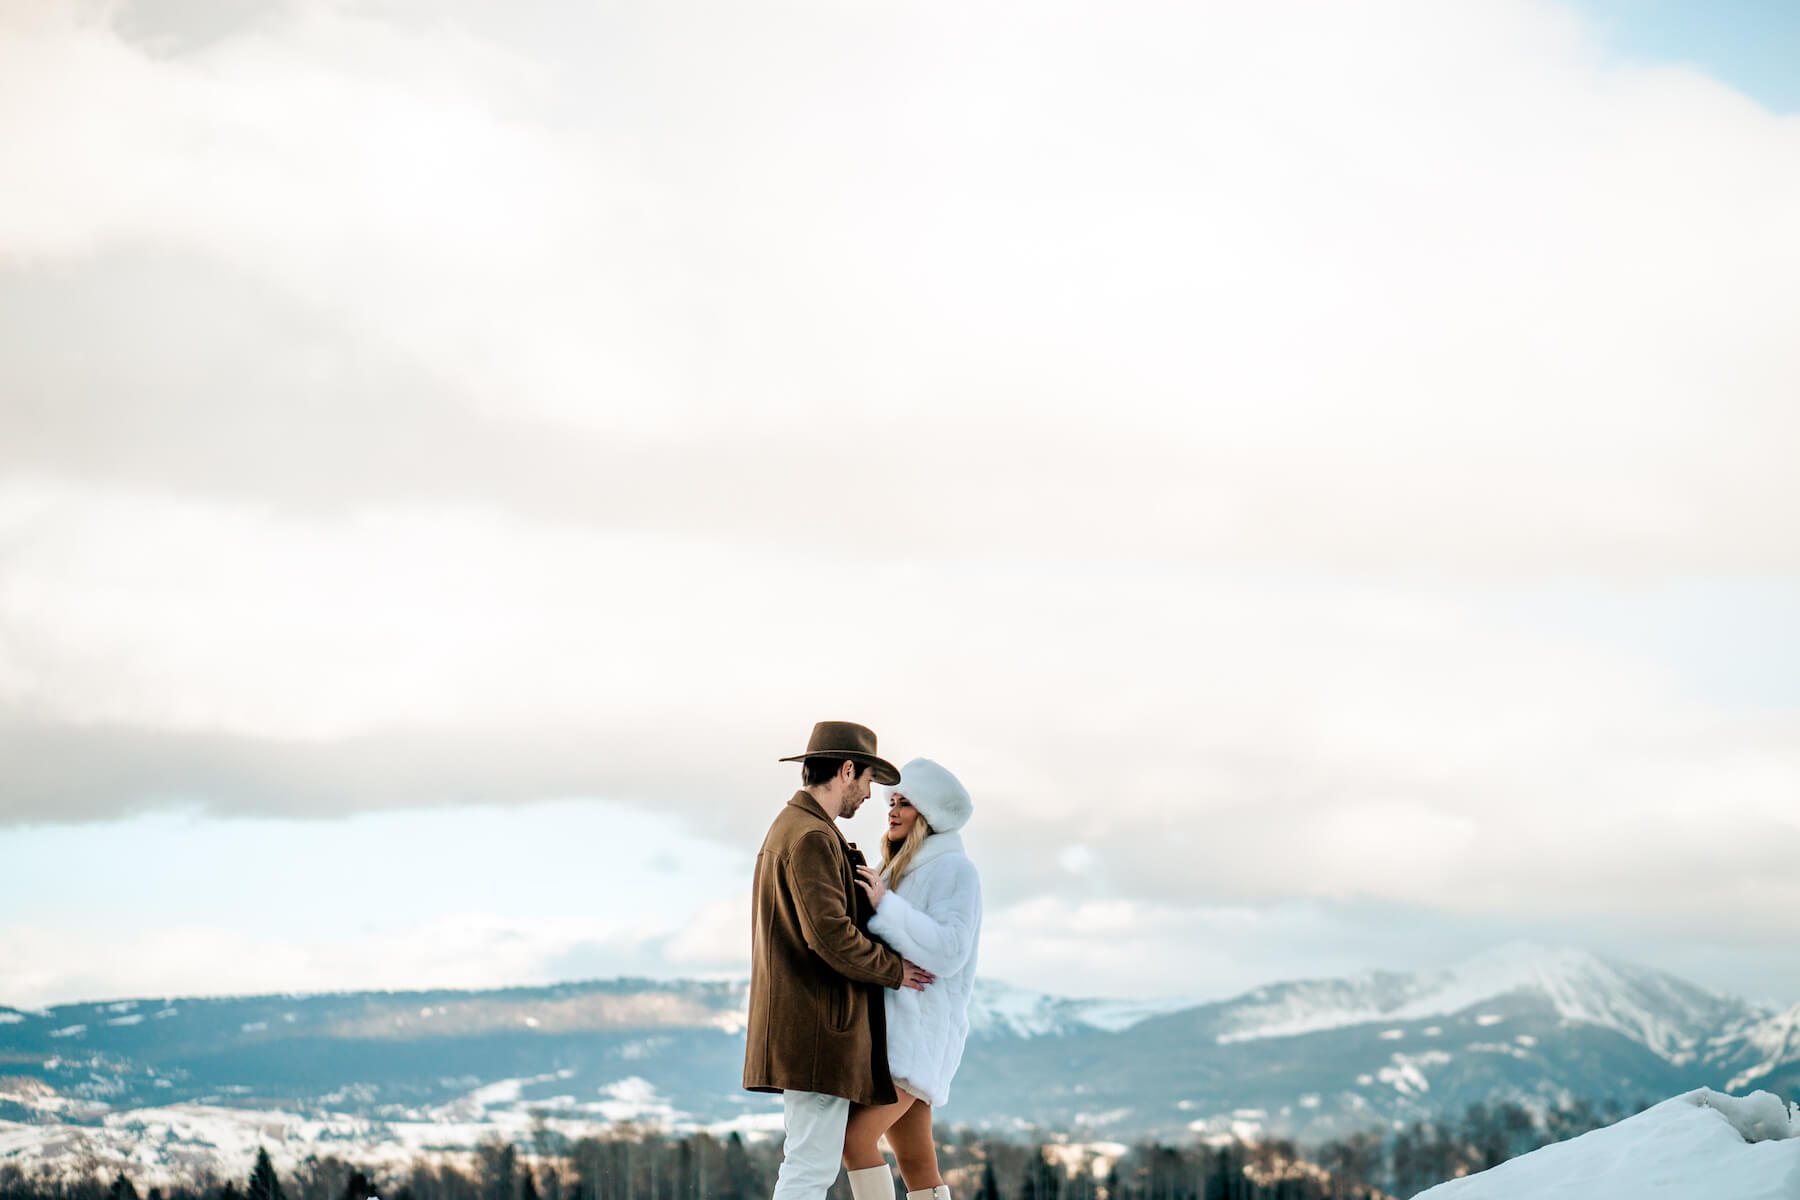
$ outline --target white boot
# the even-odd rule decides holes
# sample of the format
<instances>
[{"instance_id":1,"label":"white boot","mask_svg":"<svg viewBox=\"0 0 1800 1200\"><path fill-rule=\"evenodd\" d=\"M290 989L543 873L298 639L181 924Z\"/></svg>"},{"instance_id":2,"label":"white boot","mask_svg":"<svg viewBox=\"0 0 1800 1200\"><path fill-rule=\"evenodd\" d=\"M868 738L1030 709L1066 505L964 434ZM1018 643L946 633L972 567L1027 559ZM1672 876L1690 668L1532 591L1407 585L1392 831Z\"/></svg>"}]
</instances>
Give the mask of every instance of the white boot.
<instances>
[{"instance_id":1,"label":"white boot","mask_svg":"<svg viewBox=\"0 0 1800 1200\"><path fill-rule=\"evenodd\" d=\"M951 1193L948 1185L940 1185L934 1188L906 1192L906 1200L951 1200Z\"/></svg>"},{"instance_id":2,"label":"white boot","mask_svg":"<svg viewBox=\"0 0 1800 1200\"><path fill-rule=\"evenodd\" d=\"M894 1200L894 1180L890 1169L885 1162L881 1166L846 1171L854 1200Z\"/></svg>"}]
</instances>

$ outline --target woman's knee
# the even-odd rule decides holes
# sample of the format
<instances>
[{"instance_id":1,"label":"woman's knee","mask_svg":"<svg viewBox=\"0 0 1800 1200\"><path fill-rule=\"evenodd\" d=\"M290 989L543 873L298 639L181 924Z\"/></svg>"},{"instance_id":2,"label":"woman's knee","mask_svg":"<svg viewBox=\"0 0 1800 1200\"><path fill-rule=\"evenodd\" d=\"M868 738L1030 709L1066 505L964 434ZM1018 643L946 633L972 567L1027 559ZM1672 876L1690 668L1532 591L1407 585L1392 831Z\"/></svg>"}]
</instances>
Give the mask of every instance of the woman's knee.
<instances>
[{"instance_id":1,"label":"woman's knee","mask_svg":"<svg viewBox=\"0 0 1800 1200\"><path fill-rule=\"evenodd\" d=\"M894 1151L897 1163L910 1188L934 1185L937 1181L938 1165L929 1107L921 1103L888 1133L889 1144Z\"/></svg>"},{"instance_id":2,"label":"woman's knee","mask_svg":"<svg viewBox=\"0 0 1800 1200\"><path fill-rule=\"evenodd\" d=\"M852 1124L846 1131L842 1161L846 1169L859 1169L885 1162L879 1147L882 1130L866 1124L860 1128Z\"/></svg>"},{"instance_id":3,"label":"woman's knee","mask_svg":"<svg viewBox=\"0 0 1800 1200\"><path fill-rule=\"evenodd\" d=\"M908 1105L902 1104L866 1108L854 1107L846 1128L843 1163L847 1170L862 1169L887 1162L880 1148L881 1139L886 1135L891 1148L895 1143L895 1129L902 1121Z\"/></svg>"}]
</instances>

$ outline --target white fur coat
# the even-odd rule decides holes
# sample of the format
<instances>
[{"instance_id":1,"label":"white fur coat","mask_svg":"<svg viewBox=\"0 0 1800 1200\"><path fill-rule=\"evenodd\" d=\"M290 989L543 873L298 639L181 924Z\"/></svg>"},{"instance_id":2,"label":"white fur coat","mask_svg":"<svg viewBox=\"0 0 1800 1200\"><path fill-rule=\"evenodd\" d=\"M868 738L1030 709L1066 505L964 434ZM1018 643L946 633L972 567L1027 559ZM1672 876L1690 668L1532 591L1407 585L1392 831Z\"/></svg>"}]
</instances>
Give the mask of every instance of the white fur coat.
<instances>
[{"instance_id":1,"label":"white fur coat","mask_svg":"<svg viewBox=\"0 0 1800 1200\"><path fill-rule=\"evenodd\" d=\"M933 973L937 979L922 992L906 988L885 990L889 1068L894 1078L939 1107L948 1101L951 1081L960 1063L969 1028L968 1009L973 990L982 910L979 877L957 833L933 833L924 840L899 886L887 892L869 925L870 932L909 960Z\"/></svg>"}]
</instances>

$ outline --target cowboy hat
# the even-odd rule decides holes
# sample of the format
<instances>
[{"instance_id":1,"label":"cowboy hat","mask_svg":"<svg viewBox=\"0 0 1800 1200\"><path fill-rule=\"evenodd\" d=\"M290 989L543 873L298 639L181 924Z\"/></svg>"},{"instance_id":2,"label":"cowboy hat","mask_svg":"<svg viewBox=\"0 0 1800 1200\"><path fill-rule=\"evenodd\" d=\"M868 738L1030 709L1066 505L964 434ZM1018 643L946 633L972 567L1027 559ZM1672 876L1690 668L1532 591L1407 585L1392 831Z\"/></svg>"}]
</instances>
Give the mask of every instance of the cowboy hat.
<instances>
[{"instance_id":1,"label":"cowboy hat","mask_svg":"<svg viewBox=\"0 0 1800 1200\"><path fill-rule=\"evenodd\" d=\"M891 763L876 755L877 739L873 731L862 725L848 722L826 721L815 724L806 750L803 754L781 758L781 762L794 762L817 757L848 760L873 768L875 782L889 786L899 783L901 774Z\"/></svg>"}]
</instances>

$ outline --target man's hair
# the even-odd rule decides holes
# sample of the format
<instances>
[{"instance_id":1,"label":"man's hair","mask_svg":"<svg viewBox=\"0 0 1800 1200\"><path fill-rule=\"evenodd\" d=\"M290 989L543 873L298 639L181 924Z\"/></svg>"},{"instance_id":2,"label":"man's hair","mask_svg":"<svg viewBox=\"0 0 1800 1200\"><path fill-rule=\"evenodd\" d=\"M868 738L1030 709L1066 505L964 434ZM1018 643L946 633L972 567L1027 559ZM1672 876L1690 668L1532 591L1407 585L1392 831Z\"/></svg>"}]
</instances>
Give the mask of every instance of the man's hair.
<instances>
[{"instance_id":1,"label":"man's hair","mask_svg":"<svg viewBox=\"0 0 1800 1200\"><path fill-rule=\"evenodd\" d=\"M808 757L803 762L803 784L807 787L820 786L830 782L834 778L845 763L854 761L846 758ZM857 776L873 767L855 763Z\"/></svg>"}]
</instances>

